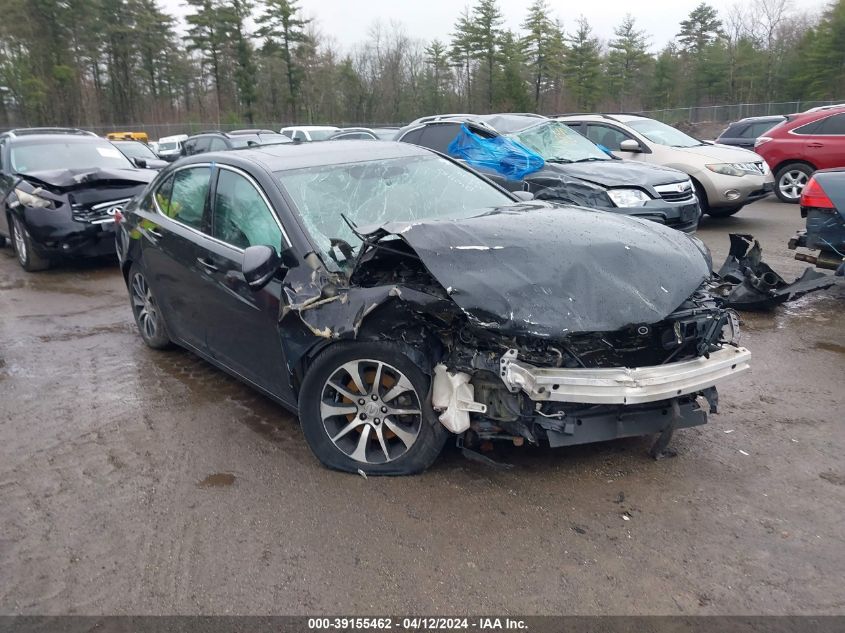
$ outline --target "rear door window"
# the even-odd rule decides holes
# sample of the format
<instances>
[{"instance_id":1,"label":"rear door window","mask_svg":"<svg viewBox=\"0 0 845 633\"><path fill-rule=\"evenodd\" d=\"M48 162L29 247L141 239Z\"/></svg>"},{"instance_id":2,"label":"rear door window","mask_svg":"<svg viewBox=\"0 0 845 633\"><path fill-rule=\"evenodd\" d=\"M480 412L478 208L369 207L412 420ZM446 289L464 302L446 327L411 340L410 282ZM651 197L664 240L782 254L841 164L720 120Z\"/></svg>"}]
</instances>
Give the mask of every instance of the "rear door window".
<instances>
[{"instance_id":1,"label":"rear door window","mask_svg":"<svg viewBox=\"0 0 845 633\"><path fill-rule=\"evenodd\" d=\"M209 137L198 137L195 142L193 154L197 154L202 153L209 151L211 138Z\"/></svg>"},{"instance_id":2,"label":"rear door window","mask_svg":"<svg viewBox=\"0 0 845 633\"><path fill-rule=\"evenodd\" d=\"M402 136L401 141L404 142L419 145L421 144L421 139L422 133L424 128L417 128L419 129L412 130L408 132Z\"/></svg>"},{"instance_id":3,"label":"rear door window","mask_svg":"<svg viewBox=\"0 0 845 633\"><path fill-rule=\"evenodd\" d=\"M254 184L242 175L227 169L220 169L218 177L212 223L212 236L230 245L243 249L257 245L271 246L279 253L283 244L281 231L272 211Z\"/></svg>"},{"instance_id":4,"label":"rear door window","mask_svg":"<svg viewBox=\"0 0 845 633\"><path fill-rule=\"evenodd\" d=\"M211 137L209 144L209 151L223 151L227 149L227 145L225 141L218 137Z\"/></svg>"},{"instance_id":5,"label":"rear door window","mask_svg":"<svg viewBox=\"0 0 845 633\"><path fill-rule=\"evenodd\" d=\"M845 113L837 114L827 118L822 121L820 126L816 133L823 135L845 135Z\"/></svg>"},{"instance_id":6,"label":"rear door window","mask_svg":"<svg viewBox=\"0 0 845 633\"><path fill-rule=\"evenodd\" d=\"M203 220L207 202L210 178L210 168L204 166L183 169L178 171L159 186L155 196L158 207L162 214L185 225L198 230L203 230L204 224Z\"/></svg>"},{"instance_id":7,"label":"rear door window","mask_svg":"<svg viewBox=\"0 0 845 633\"><path fill-rule=\"evenodd\" d=\"M448 148L452 141L457 137L460 130L460 125L456 123L440 123L427 126L423 129L421 140L419 144L442 153L448 154Z\"/></svg>"}]
</instances>

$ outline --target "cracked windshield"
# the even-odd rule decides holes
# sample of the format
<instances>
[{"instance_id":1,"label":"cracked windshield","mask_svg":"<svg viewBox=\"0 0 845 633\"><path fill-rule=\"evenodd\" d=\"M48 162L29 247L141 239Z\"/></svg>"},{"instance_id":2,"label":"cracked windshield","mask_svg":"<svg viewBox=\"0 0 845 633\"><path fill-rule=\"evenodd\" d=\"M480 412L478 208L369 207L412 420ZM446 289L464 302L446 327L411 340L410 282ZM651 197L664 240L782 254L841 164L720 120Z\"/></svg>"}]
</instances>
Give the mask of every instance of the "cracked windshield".
<instances>
[{"instance_id":1,"label":"cracked windshield","mask_svg":"<svg viewBox=\"0 0 845 633\"><path fill-rule=\"evenodd\" d=\"M366 228L390 222L429 220L449 220L474 216L496 207L514 204L513 200L504 193L468 171L440 157L416 156L405 158L314 167L275 173L277 177L293 199L305 225L325 256L335 259L331 252L331 239L341 239L356 248L361 243L342 217L343 215L357 227Z\"/></svg>"},{"instance_id":2,"label":"cracked windshield","mask_svg":"<svg viewBox=\"0 0 845 633\"><path fill-rule=\"evenodd\" d=\"M509 136L539 154L546 162L559 163L569 163L608 160L613 160L596 145L583 136L572 130L565 124L557 122L547 122L527 129Z\"/></svg>"}]
</instances>

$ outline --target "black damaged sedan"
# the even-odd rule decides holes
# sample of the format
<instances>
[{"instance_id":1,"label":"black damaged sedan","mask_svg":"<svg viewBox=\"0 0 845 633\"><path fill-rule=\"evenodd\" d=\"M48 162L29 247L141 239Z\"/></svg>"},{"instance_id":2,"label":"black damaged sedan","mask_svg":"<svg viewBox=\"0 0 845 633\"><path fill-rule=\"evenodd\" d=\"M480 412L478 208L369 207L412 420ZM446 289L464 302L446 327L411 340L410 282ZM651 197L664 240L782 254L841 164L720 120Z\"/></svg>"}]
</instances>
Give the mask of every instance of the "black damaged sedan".
<instances>
[{"instance_id":1,"label":"black damaged sedan","mask_svg":"<svg viewBox=\"0 0 845 633\"><path fill-rule=\"evenodd\" d=\"M656 451L664 449L674 430L706 423L706 409L717 406L715 384L747 370L750 353L737 345L737 319L712 296L709 256L701 241L656 223L599 211L522 201L461 164L413 144L347 141L257 148L192 157L164 170L144 193L124 208L117 233L118 251L139 333L151 348L182 345L299 414L307 444L326 466L345 471L384 474L416 473L431 465L451 435L470 450L486 439L561 446L657 433Z\"/></svg>"},{"instance_id":2,"label":"black damaged sedan","mask_svg":"<svg viewBox=\"0 0 845 633\"><path fill-rule=\"evenodd\" d=\"M0 136L0 245L9 238L21 266L29 272L47 269L52 263L68 257L93 257L114 254L114 214L151 181L156 174L148 170L138 169L111 143L89 132L68 128L31 128L8 131Z\"/></svg>"}]
</instances>

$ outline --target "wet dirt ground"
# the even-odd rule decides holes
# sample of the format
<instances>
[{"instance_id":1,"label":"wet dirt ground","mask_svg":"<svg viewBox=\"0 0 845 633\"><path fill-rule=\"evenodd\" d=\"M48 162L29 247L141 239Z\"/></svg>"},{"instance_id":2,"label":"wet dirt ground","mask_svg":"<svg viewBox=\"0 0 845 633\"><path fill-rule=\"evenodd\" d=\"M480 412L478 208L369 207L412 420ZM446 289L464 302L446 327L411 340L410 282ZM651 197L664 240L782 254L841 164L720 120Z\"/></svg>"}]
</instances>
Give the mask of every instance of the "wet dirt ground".
<instances>
[{"instance_id":1,"label":"wet dirt ground","mask_svg":"<svg viewBox=\"0 0 845 633\"><path fill-rule=\"evenodd\" d=\"M845 415L845 290L841 285L767 314L744 315L744 342L754 353L753 372L721 388L722 409L708 425L675 434L676 457L655 462L646 455L651 440L642 438L567 449L507 449L499 454L516 468L499 472L448 450L429 472L412 478L364 478L327 471L310 455L294 418L272 402L185 351L149 351L135 332L123 282L114 265L96 264L24 274L7 248L0 250L0 614L432 614L436 613L587 614L845 614ZM730 231L751 232L761 239L768 263L790 279L804 269L785 244L800 224L797 207L762 201L731 219L704 221L700 233L721 263Z\"/></svg>"}]
</instances>

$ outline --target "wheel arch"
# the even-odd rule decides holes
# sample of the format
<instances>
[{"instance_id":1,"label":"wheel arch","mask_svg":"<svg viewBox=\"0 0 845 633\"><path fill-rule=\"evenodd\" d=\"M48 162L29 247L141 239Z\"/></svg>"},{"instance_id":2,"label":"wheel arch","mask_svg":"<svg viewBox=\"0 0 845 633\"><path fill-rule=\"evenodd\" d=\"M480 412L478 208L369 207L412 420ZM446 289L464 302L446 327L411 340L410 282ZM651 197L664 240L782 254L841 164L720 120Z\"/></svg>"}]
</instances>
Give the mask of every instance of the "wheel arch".
<instances>
[{"instance_id":1,"label":"wheel arch","mask_svg":"<svg viewBox=\"0 0 845 633\"><path fill-rule=\"evenodd\" d=\"M818 169L810 161L803 159L785 159L778 164L772 171L773 175L776 176L778 172L788 165L795 164L803 164L807 166L814 171Z\"/></svg>"}]
</instances>

